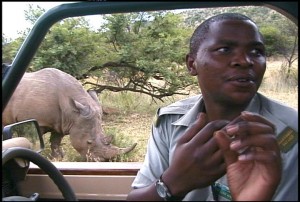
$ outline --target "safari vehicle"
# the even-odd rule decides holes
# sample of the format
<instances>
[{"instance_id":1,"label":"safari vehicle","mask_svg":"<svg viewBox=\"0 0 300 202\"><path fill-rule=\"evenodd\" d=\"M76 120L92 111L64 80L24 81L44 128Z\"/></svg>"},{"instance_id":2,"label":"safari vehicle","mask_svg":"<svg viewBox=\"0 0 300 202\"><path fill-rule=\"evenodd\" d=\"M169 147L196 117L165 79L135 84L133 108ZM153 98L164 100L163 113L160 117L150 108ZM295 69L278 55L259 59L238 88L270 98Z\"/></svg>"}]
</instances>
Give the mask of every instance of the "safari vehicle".
<instances>
[{"instance_id":1,"label":"safari vehicle","mask_svg":"<svg viewBox=\"0 0 300 202\"><path fill-rule=\"evenodd\" d=\"M34 120L23 121L23 122L7 126L3 132L2 155L2 172L4 175L2 179L2 200L13 200L24 199L41 201L46 200L100 200L114 200L121 201L126 200L127 195L131 189L131 184L142 163L138 162L119 162L50 162L40 155L39 152L44 147L43 139L38 128L38 123ZM181 9L206 8L236 6L266 6L286 16L296 24L298 25L298 3L286 1L284 2L245 2L241 1L229 2L215 2L211 1L205 2L198 1L190 2L117 2L94 1L90 2L83 2L63 4L52 9L43 14L36 23L24 42L14 59L10 68L2 79L2 113L35 54L50 27L55 23L62 19L70 17L116 13ZM15 128L25 126L30 128L26 136L17 134ZM32 149L28 146L38 139L38 144Z\"/></svg>"}]
</instances>

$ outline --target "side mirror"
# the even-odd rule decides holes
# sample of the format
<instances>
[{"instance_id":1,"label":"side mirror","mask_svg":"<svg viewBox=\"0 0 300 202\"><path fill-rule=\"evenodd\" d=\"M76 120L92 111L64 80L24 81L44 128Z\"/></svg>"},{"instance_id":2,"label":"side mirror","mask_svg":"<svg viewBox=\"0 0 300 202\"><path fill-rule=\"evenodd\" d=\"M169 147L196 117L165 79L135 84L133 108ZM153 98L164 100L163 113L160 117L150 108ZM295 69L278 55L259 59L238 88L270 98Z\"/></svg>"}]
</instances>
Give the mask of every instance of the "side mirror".
<instances>
[{"instance_id":1,"label":"side mirror","mask_svg":"<svg viewBox=\"0 0 300 202\"><path fill-rule=\"evenodd\" d=\"M30 141L32 145L32 150L36 151L37 152L41 152L44 148L44 143L42 135L39 126L38 122L34 119L31 119L7 125L3 128L3 133L2 131L3 137L3 141L6 140L19 137L23 137Z\"/></svg>"}]
</instances>

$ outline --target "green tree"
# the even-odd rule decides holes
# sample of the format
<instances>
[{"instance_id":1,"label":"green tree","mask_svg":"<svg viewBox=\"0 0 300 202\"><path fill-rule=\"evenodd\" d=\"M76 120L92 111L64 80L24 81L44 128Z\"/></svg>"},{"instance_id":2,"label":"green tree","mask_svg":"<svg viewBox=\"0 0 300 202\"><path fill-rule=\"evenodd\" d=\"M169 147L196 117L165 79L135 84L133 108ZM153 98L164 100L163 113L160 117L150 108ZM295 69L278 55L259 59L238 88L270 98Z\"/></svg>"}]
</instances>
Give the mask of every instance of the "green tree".
<instances>
[{"instance_id":1,"label":"green tree","mask_svg":"<svg viewBox=\"0 0 300 202\"><path fill-rule=\"evenodd\" d=\"M279 43L280 47L278 52L285 58L286 63L287 64L282 66L282 70L283 70L285 74L287 79L291 76L292 70L292 65L297 59L298 61L298 27L288 19L284 18L280 24L279 25L281 32L282 39Z\"/></svg>"},{"instance_id":2,"label":"green tree","mask_svg":"<svg viewBox=\"0 0 300 202\"><path fill-rule=\"evenodd\" d=\"M77 18L70 18L62 20L51 27L33 59L30 65L29 71L35 71L47 67L54 67L70 74L78 78L82 78L82 72L85 72L84 68L88 69L90 67L94 65L95 60L92 59L94 54L95 46L98 46L94 39L95 38L95 32L91 31L88 23L85 18L81 17ZM4 37L2 35L2 40L7 42L4 45L2 41L2 50L3 50L2 60L11 63L22 43L31 29L27 29L22 32L22 37L10 42ZM45 11L45 10L38 6L35 8L30 4L28 10L25 11L25 19L33 25L37 20Z\"/></svg>"},{"instance_id":3,"label":"green tree","mask_svg":"<svg viewBox=\"0 0 300 202\"><path fill-rule=\"evenodd\" d=\"M280 54L280 48L282 45L278 44L282 42L282 37L278 28L271 25L267 25L260 28L260 30L263 36L264 36L266 49L266 53L268 57L275 56Z\"/></svg>"},{"instance_id":4,"label":"green tree","mask_svg":"<svg viewBox=\"0 0 300 202\"><path fill-rule=\"evenodd\" d=\"M21 46L26 37L29 33L30 29L28 28L27 28L24 30L19 32L18 34L22 35L21 36L14 40L4 35L2 35L2 62L5 63L12 63L13 60L16 55L17 52ZM27 10L25 10L25 20L30 22L32 26L41 14L42 15L45 11L45 9L44 9L39 6L38 5L35 9L31 4L29 4Z\"/></svg>"},{"instance_id":5,"label":"green tree","mask_svg":"<svg viewBox=\"0 0 300 202\"><path fill-rule=\"evenodd\" d=\"M14 40L13 40L9 38L4 35L2 35L2 63L6 63L11 64L13 60L13 59L16 55L17 52L21 45L24 40L24 37L20 37Z\"/></svg>"},{"instance_id":6,"label":"green tree","mask_svg":"<svg viewBox=\"0 0 300 202\"><path fill-rule=\"evenodd\" d=\"M82 18L73 18L67 19L63 21L52 26L44 41L42 42L41 46L38 50L36 55L32 63L33 69L36 70L46 67L53 67L59 69L72 75L76 77L81 77L83 73L89 67L93 65L90 58L94 55L96 44L93 38L96 38L95 33L90 30L88 24L85 19L81 17Z\"/></svg>"},{"instance_id":7,"label":"green tree","mask_svg":"<svg viewBox=\"0 0 300 202\"><path fill-rule=\"evenodd\" d=\"M27 11L26 9L25 12L25 20L30 22L33 25L37 20L45 11L46 10L42 8L38 5L37 4L36 9L31 3L30 5L29 3Z\"/></svg>"},{"instance_id":8,"label":"green tree","mask_svg":"<svg viewBox=\"0 0 300 202\"><path fill-rule=\"evenodd\" d=\"M182 29L183 24L183 20L180 15L169 12L145 12L140 13L115 14L105 16L106 23L102 27L100 32L106 39L106 46L109 57L103 60L101 64L90 69L90 73L97 71L106 72L102 80L108 80L110 85L93 82L85 82L91 85L98 92L108 89L114 91L121 91L125 90L147 94L158 99L176 94L188 94L183 91L187 87L194 84L194 80L188 76L185 66L185 56L188 47L187 38L191 33L191 29Z\"/></svg>"}]
</instances>

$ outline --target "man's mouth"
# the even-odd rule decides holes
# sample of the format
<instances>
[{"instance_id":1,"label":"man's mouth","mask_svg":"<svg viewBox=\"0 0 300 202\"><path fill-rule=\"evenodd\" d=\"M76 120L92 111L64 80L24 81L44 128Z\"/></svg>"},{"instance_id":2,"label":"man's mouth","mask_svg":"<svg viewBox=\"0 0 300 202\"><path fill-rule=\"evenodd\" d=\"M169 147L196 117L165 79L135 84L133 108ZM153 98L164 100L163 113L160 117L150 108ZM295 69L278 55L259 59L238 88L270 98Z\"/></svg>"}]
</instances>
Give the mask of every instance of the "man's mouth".
<instances>
[{"instance_id":1,"label":"man's mouth","mask_svg":"<svg viewBox=\"0 0 300 202\"><path fill-rule=\"evenodd\" d=\"M253 81L253 79L249 78L240 78L235 80L238 80L236 81L242 82L246 82Z\"/></svg>"},{"instance_id":2,"label":"man's mouth","mask_svg":"<svg viewBox=\"0 0 300 202\"><path fill-rule=\"evenodd\" d=\"M233 75L235 76L231 76L228 80L230 81L234 81L245 82L254 81L254 76L250 75Z\"/></svg>"},{"instance_id":3,"label":"man's mouth","mask_svg":"<svg viewBox=\"0 0 300 202\"><path fill-rule=\"evenodd\" d=\"M255 80L254 76L253 76L249 74L247 75L236 75L229 77L230 78L226 81L228 81L234 85L240 87L249 87L253 85L254 83L255 85Z\"/></svg>"}]
</instances>

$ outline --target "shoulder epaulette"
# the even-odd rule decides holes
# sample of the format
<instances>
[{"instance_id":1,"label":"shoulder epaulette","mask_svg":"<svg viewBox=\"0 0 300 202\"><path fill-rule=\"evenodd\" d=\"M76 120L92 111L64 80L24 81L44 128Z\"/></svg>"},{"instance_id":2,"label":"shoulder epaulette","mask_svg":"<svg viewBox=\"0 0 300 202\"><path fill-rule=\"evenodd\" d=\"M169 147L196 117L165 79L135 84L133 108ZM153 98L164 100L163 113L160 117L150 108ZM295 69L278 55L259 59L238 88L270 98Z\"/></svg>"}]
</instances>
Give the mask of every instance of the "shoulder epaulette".
<instances>
[{"instance_id":1,"label":"shoulder epaulette","mask_svg":"<svg viewBox=\"0 0 300 202\"><path fill-rule=\"evenodd\" d=\"M153 123L155 127L158 126L160 119L163 115L170 114L175 114L177 115L182 114L182 115L186 113L188 110L189 109L180 107L176 106L172 107L170 106L166 106L168 107L163 107L158 109L154 117Z\"/></svg>"},{"instance_id":2,"label":"shoulder epaulette","mask_svg":"<svg viewBox=\"0 0 300 202\"><path fill-rule=\"evenodd\" d=\"M155 114L153 122L154 126L158 126L160 119L163 115L169 114L182 115L188 113L186 112L192 108L190 107L193 107L195 103L199 98L199 96L194 96L187 99L181 100L170 105L163 107L159 108Z\"/></svg>"}]
</instances>

